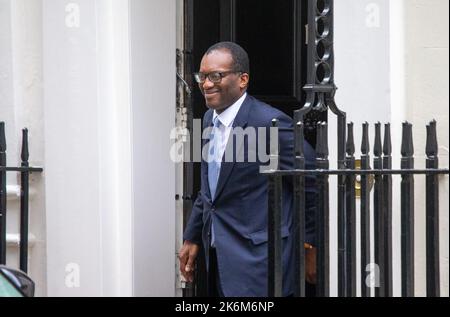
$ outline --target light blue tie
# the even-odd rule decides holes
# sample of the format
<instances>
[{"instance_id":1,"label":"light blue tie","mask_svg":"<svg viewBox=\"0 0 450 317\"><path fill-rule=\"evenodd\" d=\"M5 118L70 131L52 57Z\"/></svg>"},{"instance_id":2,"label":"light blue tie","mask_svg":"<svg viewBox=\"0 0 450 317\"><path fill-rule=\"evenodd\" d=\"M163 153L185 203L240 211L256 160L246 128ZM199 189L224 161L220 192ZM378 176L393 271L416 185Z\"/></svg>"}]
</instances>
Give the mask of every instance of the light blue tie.
<instances>
[{"instance_id":1,"label":"light blue tie","mask_svg":"<svg viewBox=\"0 0 450 317\"><path fill-rule=\"evenodd\" d=\"M221 133L219 130L222 124L217 116L214 120L214 127L210 137L210 141L208 170L208 178L211 197L214 201L220 172L221 165L220 148L219 146L221 142ZM215 248L215 236L214 225L215 224L211 223L211 247Z\"/></svg>"},{"instance_id":2,"label":"light blue tie","mask_svg":"<svg viewBox=\"0 0 450 317\"><path fill-rule=\"evenodd\" d=\"M220 128L222 124L217 116L214 120L214 127L211 134L210 138L209 151L208 175L209 186L212 200L213 198L214 200L216 192L217 184L220 172L221 164L220 150L221 136Z\"/></svg>"}]
</instances>

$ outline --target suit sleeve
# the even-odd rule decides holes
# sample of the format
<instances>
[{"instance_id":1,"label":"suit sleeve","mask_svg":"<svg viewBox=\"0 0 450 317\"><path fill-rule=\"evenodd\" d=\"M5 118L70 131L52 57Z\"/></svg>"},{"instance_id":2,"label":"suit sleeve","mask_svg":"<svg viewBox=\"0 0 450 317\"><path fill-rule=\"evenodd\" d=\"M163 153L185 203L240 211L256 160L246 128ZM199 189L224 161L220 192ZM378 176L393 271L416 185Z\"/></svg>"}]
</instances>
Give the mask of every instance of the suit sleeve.
<instances>
[{"instance_id":1,"label":"suit sleeve","mask_svg":"<svg viewBox=\"0 0 450 317\"><path fill-rule=\"evenodd\" d=\"M294 132L292 119L283 114L277 117L279 121L280 162L280 170L289 170L294 169ZM317 194L316 177L309 175L305 177L305 193L306 197L305 208L305 242L314 245L316 244L315 229L316 205ZM313 171L316 167L315 163L316 159L316 155L314 150L305 139L304 142L305 169ZM293 185L293 177L287 177L285 184L291 188Z\"/></svg>"},{"instance_id":2,"label":"suit sleeve","mask_svg":"<svg viewBox=\"0 0 450 317\"><path fill-rule=\"evenodd\" d=\"M183 239L189 241L198 245L201 245L202 241L202 235L203 221L202 217L203 211L203 200L200 191L193 206L191 214L188 222L184 232Z\"/></svg>"},{"instance_id":3,"label":"suit sleeve","mask_svg":"<svg viewBox=\"0 0 450 317\"><path fill-rule=\"evenodd\" d=\"M197 198L193 206L192 211L184 232L183 239L189 241L198 245L202 244L203 215L203 201L202 191L199 191ZM212 110L208 110L205 114L203 118L203 124L202 126L204 130L207 126L207 122L211 122ZM206 167L205 162L202 160L201 166L202 172ZM204 145L202 141L202 149Z\"/></svg>"}]
</instances>

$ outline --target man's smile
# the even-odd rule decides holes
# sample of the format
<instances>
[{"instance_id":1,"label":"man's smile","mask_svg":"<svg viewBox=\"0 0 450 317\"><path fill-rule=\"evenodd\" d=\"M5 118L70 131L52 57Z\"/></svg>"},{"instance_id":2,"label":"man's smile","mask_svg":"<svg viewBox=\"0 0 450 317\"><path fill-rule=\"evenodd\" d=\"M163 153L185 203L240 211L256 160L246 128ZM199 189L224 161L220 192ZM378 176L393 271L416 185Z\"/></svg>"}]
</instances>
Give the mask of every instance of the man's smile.
<instances>
[{"instance_id":1,"label":"man's smile","mask_svg":"<svg viewBox=\"0 0 450 317\"><path fill-rule=\"evenodd\" d=\"M219 91L205 91L205 96L206 98L210 98L215 96L219 94Z\"/></svg>"}]
</instances>

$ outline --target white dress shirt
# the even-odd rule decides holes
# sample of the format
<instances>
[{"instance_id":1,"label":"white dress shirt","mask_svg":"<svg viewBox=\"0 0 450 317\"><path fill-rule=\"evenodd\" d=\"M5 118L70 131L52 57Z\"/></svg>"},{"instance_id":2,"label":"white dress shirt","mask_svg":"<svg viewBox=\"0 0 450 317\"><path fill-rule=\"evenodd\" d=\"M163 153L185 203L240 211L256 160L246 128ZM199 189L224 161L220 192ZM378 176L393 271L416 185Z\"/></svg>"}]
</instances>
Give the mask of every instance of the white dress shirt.
<instances>
[{"instance_id":1,"label":"white dress shirt","mask_svg":"<svg viewBox=\"0 0 450 317\"><path fill-rule=\"evenodd\" d=\"M220 128L214 130L218 130L213 132L216 133L220 141L218 150L216 158L220 158L218 162L220 166L229 138L230 134L232 130L234 121L241 107L247 96L247 93L243 93L245 94L232 105L219 115L215 110L213 116L213 121L214 123L217 117L219 121L220 119L221 124Z\"/></svg>"}]
</instances>

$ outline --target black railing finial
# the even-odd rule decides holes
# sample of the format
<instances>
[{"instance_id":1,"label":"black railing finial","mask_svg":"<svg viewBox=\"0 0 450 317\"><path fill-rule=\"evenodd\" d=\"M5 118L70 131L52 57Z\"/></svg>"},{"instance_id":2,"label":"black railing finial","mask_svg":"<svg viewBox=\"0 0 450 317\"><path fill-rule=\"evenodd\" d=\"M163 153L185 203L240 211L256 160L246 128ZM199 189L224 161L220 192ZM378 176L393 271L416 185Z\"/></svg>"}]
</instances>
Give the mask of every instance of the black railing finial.
<instances>
[{"instance_id":1,"label":"black railing finial","mask_svg":"<svg viewBox=\"0 0 450 317\"><path fill-rule=\"evenodd\" d=\"M328 146L327 123L323 122L318 123L317 142L317 150L316 150L318 159L319 158L324 159L328 158L329 152Z\"/></svg>"},{"instance_id":2,"label":"black railing finial","mask_svg":"<svg viewBox=\"0 0 450 317\"><path fill-rule=\"evenodd\" d=\"M347 139L346 148L346 152L350 157L354 155L355 153L354 131L354 123L352 122L348 124Z\"/></svg>"},{"instance_id":3,"label":"black railing finial","mask_svg":"<svg viewBox=\"0 0 450 317\"><path fill-rule=\"evenodd\" d=\"M270 165L274 170L278 170L280 166L279 163L279 157L280 149L279 140L275 140L278 142L270 142ZM279 120L277 119L273 119L272 122L272 127L274 128L278 128L279 124Z\"/></svg>"},{"instance_id":4,"label":"black railing finial","mask_svg":"<svg viewBox=\"0 0 450 317\"><path fill-rule=\"evenodd\" d=\"M6 139L5 128L5 124L4 122L0 122L0 153L6 152Z\"/></svg>"},{"instance_id":5,"label":"black railing finial","mask_svg":"<svg viewBox=\"0 0 450 317\"><path fill-rule=\"evenodd\" d=\"M363 125L363 132L361 149L361 153L364 155L368 155L370 152L369 132L369 123L367 122L366 121Z\"/></svg>"},{"instance_id":6,"label":"black railing finial","mask_svg":"<svg viewBox=\"0 0 450 317\"><path fill-rule=\"evenodd\" d=\"M402 140L401 153L403 157L409 157L413 156L414 152L413 139L412 126L413 125L408 122L404 122L403 125Z\"/></svg>"},{"instance_id":7,"label":"black railing finial","mask_svg":"<svg viewBox=\"0 0 450 317\"><path fill-rule=\"evenodd\" d=\"M383 143L383 152L385 156L389 156L392 154L392 150L391 131L391 126L388 122L386 125L385 123L384 145Z\"/></svg>"},{"instance_id":8,"label":"black railing finial","mask_svg":"<svg viewBox=\"0 0 450 317\"><path fill-rule=\"evenodd\" d=\"M24 162L28 162L29 158L28 138L28 128L27 130L26 128L22 130L22 145L21 154L22 166L24 166L23 164Z\"/></svg>"},{"instance_id":9,"label":"black railing finial","mask_svg":"<svg viewBox=\"0 0 450 317\"><path fill-rule=\"evenodd\" d=\"M426 153L428 157L436 157L438 154L437 130L437 124L435 120L432 120L428 126L427 124L427 136L426 149Z\"/></svg>"},{"instance_id":10,"label":"black railing finial","mask_svg":"<svg viewBox=\"0 0 450 317\"><path fill-rule=\"evenodd\" d=\"M295 154L297 158L303 158L304 156L304 126L302 122L300 121L296 124L295 129L295 134L296 138L295 139Z\"/></svg>"},{"instance_id":11,"label":"black railing finial","mask_svg":"<svg viewBox=\"0 0 450 317\"><path fill-rule=\"evenodd\" d=\"M382 150L381 131L381 123L379 122L378 121L375 125L375 134L374 151L374 155L377 157L381 157L382 155Z\"/></svg>"}]
</instances>

